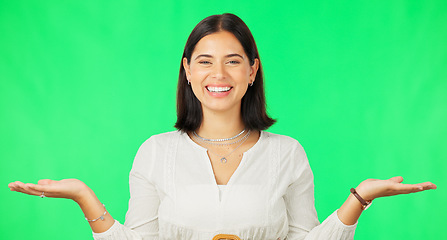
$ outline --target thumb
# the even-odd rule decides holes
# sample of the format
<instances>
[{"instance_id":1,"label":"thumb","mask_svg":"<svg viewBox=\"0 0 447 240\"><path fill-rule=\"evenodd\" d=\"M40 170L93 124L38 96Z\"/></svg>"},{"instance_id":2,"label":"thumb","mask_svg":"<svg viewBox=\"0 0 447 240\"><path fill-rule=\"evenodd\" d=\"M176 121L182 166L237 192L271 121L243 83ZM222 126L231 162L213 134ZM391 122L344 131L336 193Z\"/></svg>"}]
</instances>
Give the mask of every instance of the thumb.
<instances>
[{"instance_id":1,"label":"thumb","mask_svg":"<svg viewBox=\"0 0 447 240\"><path fill-rule=\"evenodd\" d=\"M399 176L395 176L397 177L393 177L389 179L389 180L399 183L403 182L403 177Z\"/></svg>"},{"instance_id":2,"label":"thumb","mask_svg":"<svg viewBox=\"0 0 447 240\"><path fill-rule=\"evenodd\" d=\"M56 181L48 179L42 179L38 181L38 185L46 185L51 184L55 182L56 182Z\"/></svg>"}]
</instances>

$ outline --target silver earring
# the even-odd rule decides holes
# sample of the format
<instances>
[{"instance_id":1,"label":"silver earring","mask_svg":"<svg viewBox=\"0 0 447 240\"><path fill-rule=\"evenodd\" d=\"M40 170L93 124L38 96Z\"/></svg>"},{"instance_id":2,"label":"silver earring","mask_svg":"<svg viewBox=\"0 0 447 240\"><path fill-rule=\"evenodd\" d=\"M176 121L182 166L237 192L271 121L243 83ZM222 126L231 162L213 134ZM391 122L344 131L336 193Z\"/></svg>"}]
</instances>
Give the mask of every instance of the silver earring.
<instances>
[{"instance_id":1,"label":"silver earring","mask_svg":"<svg viewBox=\"0 0 447 240\"><path fill-rule=\"evenodd\" d=\"M254 82L254 81L250 83L250 87L253 86Z\"/></svg>"},{"instance_id":2,"label":"silver earring","mask_svg":"<svg viewBox=\"0 0 447 240\"><path fill-rule=\"evenodd\" d=\"M187 79L188 85L190 85L190 83L189 79Z\"/></svg>"}]
</instances>

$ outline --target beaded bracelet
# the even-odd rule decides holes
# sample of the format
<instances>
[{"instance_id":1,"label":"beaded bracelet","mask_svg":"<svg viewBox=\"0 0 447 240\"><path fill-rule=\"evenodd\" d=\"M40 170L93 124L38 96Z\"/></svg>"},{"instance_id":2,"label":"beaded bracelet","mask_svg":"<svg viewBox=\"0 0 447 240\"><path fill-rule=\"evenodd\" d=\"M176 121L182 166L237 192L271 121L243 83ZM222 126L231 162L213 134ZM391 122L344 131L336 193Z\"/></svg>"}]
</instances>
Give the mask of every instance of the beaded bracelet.
<instances>
[{"instance_id":1,"label":"beaded bracelet","mask_svg":"<svg viewBox=\"0 0 447 240\"><path fill-rule=\"evenodd\" d=\"M104 221L104 218L107 213L107 210L105 210L105 212L99 217L95 219L91 220L89 220L86 216L85 219L89 222L95 222L100 219L103 221ZM105 206L106 205L102 204L104 207L105 209Z\"/></svg>"}]
</instances>

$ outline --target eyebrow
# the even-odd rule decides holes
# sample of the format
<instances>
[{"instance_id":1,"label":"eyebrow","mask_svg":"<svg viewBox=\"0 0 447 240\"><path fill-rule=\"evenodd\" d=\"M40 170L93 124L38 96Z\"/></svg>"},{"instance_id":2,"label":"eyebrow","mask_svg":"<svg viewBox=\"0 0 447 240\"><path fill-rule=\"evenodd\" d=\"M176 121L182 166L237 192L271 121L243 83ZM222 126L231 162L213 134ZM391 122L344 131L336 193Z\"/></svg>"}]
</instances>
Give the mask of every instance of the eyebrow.
<instances>
[{"instance_id":1,"label":"eyebrow","mask_svg":"<svg viewBox=\"0 0 447 240\"><path fill-rule=\"evenodd\" d=\"M234 53L233 54L229 54L225 56L226 58L233 57L239 57L243 59L243 58L240 54ZM213 56L208 54L202 54L198 55L195 59L196 60L201 57L213 58Z\"/></svg>"}]
</instances>

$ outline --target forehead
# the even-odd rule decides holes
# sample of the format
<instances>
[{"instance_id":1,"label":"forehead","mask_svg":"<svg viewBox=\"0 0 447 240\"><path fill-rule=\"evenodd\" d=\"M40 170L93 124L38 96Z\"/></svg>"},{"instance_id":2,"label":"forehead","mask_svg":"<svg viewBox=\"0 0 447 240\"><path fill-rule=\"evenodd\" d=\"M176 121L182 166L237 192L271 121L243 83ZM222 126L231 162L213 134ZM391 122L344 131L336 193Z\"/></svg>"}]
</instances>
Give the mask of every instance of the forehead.
<instances>
[{"instance_id":1,"label":"forehead","mask_svg":"<svg viewBox=\"0 0 447 240\"><path fill-rule=\"evenodd\" d=\"M241 55L245 55L244 49L237 38L231 33L226 31L216 32L217 33L210 34L202 38L196 45L194 51L192 55L206 54L215 55L225 55L235 53L237 53Z\"/></svg>"}]
</instances>

